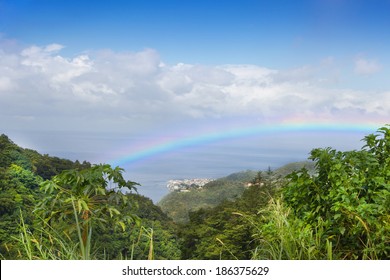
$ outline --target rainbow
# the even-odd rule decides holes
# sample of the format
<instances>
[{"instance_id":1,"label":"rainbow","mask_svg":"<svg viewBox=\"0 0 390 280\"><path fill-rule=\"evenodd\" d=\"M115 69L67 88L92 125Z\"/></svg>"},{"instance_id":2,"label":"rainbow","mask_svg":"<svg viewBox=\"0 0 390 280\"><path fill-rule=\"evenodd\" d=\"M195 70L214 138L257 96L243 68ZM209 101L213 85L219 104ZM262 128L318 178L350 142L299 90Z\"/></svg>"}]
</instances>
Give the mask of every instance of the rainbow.
<instances>
[{"instance_id":1,"label":"rainbow","mask_svg":"<svg viewBox=\"0 0 390 280\"><path fill-rule=\"evenodd\" d=\"M271 135L276 133L293 132L316 132L320 133L327 132L338 132L343 133L347 132L370 133L374 133L377 129L383 125L376 122L360 124L342 123L317 123L285 123L268 125L259 125L248 127L217 131L197 135L189 137L157 138L153 142L137 143L132 143L132 150L123 150L116 153L121 155L109 162L112 166L122 166L126 164L131 164L146 159L174 151L189 147L200 146L229 139L233 139L265 135Z\"/></svg>"}]
</instances>

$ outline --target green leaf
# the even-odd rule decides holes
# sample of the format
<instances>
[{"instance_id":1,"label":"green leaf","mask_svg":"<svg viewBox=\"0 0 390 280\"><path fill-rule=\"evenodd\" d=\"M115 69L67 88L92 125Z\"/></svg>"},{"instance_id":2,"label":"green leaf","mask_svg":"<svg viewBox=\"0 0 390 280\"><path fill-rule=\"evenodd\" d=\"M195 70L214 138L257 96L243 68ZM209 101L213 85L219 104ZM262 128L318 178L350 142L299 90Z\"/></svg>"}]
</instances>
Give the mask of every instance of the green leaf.
<instances>
[{"instance_id":1,"label":"green leaf","mask_svg":"<svg viewBox=\"0 0 390 280\"><path fill-rule=\"evenodd\" d=\"M82 207L84 210L88 210L89 211L90 210L87 204L84 200L80 200Z\"/></svg>"},{"instance_id":2,"label":"green leaf","mask_svg":"<svg viewBox=\"0 0 390 280\"><path fill-rule=\"evenodd\" d=\"M118 222L121 227L123 231L125 231L126 227L124 222L120 221Z\"/></svg>"}]
</instances>

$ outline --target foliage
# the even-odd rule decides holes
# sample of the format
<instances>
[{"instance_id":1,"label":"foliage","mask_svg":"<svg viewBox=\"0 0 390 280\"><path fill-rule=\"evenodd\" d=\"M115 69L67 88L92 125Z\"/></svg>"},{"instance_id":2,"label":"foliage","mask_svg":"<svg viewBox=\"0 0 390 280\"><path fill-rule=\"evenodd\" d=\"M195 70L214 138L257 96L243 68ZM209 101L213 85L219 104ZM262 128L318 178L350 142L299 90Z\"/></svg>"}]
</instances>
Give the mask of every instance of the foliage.
<instances>
[{"instance_id":1,"label":"foliage","mask_svg":"<svg viewBox=\"0 0 390 280\"><path fill-rule=\"evenodd\" d=\"M32 210L33 210L36 202L40 197L38 186L42 179L34 175L32 172L12 163L8 168L0 168L0 245L0 252L3 256L7 256L12 258L17 255L17 250L12 245L12 237L18 233L19 229L17 222L19 219L20 212L22 212L26 223L32 224L33 220Z\"/></svg>"},{"instance_id":2,"label":"foliage","mask_svg":"<svg viewBox=\"0 0 390 280\"><path fill-rule=\"evenodd\" d=\"M253 236L256 232L250 219L246 219L245 216L257 215L258 210L266 206L268 201L277 190L276 183L273 183L259 172L256 177L252 179L251 184L236 201L225 201L216 207L207 209L200 209L189 214L190 219L189 223L181 226L179 233L181 240L182 259L251 259L258 242Z\"/></svg>"},{"instance_id":3,"label":"foliage","mask_svg":"<svg viewBox=\"0 0 390 280\"><path fill-rule=\"evenodd\" d=\"M332 242L332 249L338 259L386 259L390 257L390 141L390 129L386 127L381 127L376 134L370 134L364 138L365 146L359 151L340 152L330 148L312 150L310 158L316 162L317 176L310 176L306 169L292 173L289 177L290 181L283 193L285 202L293 211L296 216L309 226L316 227L319 221L323 221L324 231L322 240L328 240Z\"/></svg>"},{"instance_id":4,"label":"foliage","mask_svg":"<svg viewBox=\"0 0 390 280\"><path fill-rule=\"evenodd\" d=\"M10 166L11 164L15 164L24 168L25 169L30 169L31 167L31 163L25 153L23 149L19 147L9 139L6 135L2 134L1 136L0 134L0 168L6 168Z\"/></svg>"},{"instance_id":5,"label":"foliage","mask_svg":"<svg viewBox=\"0 0 390 280\"><path fill-rule=\"evenodd\" d=\"M91 167L91 163L84 161L82 164L78 161L73 162L69 160L56 157L51 157L46 154L42 156L34 157L34 153L33 153L27 149L27 154L32 157L36 174L37 174L43 178L48 180L62 172L62 171L75 169L78 170L86 169Z\"/></svg>"},{"instance_id":6,"label":"foliage","mask_svg":"<svg viewBox=\"0 0 390 280\"><path fill-rule=\"evenodd\" d=\"M21 213L20 217L19 234L15 236L12 236L19 246L16 258L20 259L37 260L59 260L63 259L70 260L79 259L78 249L78 244L73 242L70 238L61 234L49 225L43 222L44 226L40 228L36 227L32 231L30 226L24 223L23 215Z\"/></svg>"},{"instance_id":7,"label":"foliage","mask_svg":"<svg viewBox=\"0 0 390 280\"><path fill-rule=\"evenodd\" d=\"M41 200L43 194L39 191L39 184L43 181L41 175L45 175L43 179L48 179L53 175L57 174L66 168L76 168L81 169L85 168L90 164L86 162L80 163L58 158L40 155L38 152L28 149L23 149L11 141L6 135L2 134L0 137L0 254L5 257L10 258L16 258L18 254L17 249L14 245L12 237L18 234L20 229L17 222L21 213L26 227L33 226L35 218L32 212L37 202ZM50 170L50 173L40 172L40 170Z\"/></svg>"},{"instance_id":8,"label":"foliage","mask_svg":"<svg viewBox=\"0 0 390 280\"><path fill-rule=\"evenodd\" d=\"M91 167L90 163L86 161L80 162L76 160L75 162L69 160L56 157L52 157L46 154L42 155L36 151L29 149L25 149L20 147L10 140L6 135L2 134L0 137L0 168L8 168L12 163L19 166L26 170L32 171L36 175L44 179L49 179L65 170L76 169L80 170Z\"/></svg>"},{"instance_id":9,"label":"foliage","mask_svg":"<svg viewBox=\"0 0 390 280\"><path fill-rule=\"evenodd\" d=\"M154 259L180 259L180 252L173 222L164 214L158 206L154 205L150 199L140 195L130 193L125 196L134 203L118 208L123 213L133 213L140 218L139 224L133 224L124 231L120 229L115 229L115 227L110 225L103 229L97 229L96 243L99 244L101 255L97 256L98 258L119 259L146 259L151 258L151 252Z\"/></svg>"},{"instance_id":10,"label":"foliage","mask_svg":"<svg viewBox=\"0 0 390 280\"><path fill-rule=\"evenodd\" d=\"M190 213L190 223L181 229L180 233L182 248L182 259L246 259L251 255L250 251L251 235L250 229L247 224L243 223L239 216L233 214L235 209L232 202L225 202L214 208L207 210L203 209Z\"/></svg>"},{"instance_id":11,"label":"foliage","mask_svg":"<svg viewBox=\"0 0 390 280\"><path fill-rule=\"evenodd\" d=\"M321 219L315 227L308 224L291 213L291 209L286 206L281 199L271 199L266 207L260 212L261 216L247 216L246 218L251 221L255 231L254 236L258 244L254 251L252 258L257 259L290 260L308 260L333 259L331 241L322 239L324 232L324 224Z\"/></svg>"},{"instance_id":12,"label":"foliage","mask_svg":"<svg viewBox=\"0 0 390 280\"><path fill-rule=\"evenodd\" d=\"M7 171L8 174L11 179L14 183L20 187L22 186L24 187L32 190L37 189L42 181L41 177L35 175L32 171L24 169L24 168L15 164L11 164Z\"/></svg>"},{"instance_id":13,"label":"foliage","mask_svg":"<svg viewBox=\"0 0 390 280\"><path fill-rule=\"evenodd\" d=\"M132 240L132 259L143 259L150 258L151 245L153 245L153 259L180 259L181 253L179 248L178 239L175 232L176 226L170 218L163 212L161 208L153 204L153 203L150 199L140 195L130 194L139 207L134 211L141 219L140 225L136 225L134 229L131 233L130 240ZM138 232L138 236L134 234Z\"/></svg>"},{"instance_id":14,"label":"foliage","mask_svg":"<svg viewBox=\"0 0 390 280\"><path fill-rule=\"evenodd\" d=\"M144 259L169 260L177 260L181 258L181 253L176 235L173 232L173 230L168 228L159 221L142 220L142 224L136 228L131 232L130 239L132 241L130 249L130 258L140 260Z\"/></svg>"},{"instance_id":15,"label":"foliage","mask_svg":"<svg viewBox=\"0 0 390 280\"><path fill-rule=\"evenodd\" d=\"M42 183L41 188L46 194L38 205L36 211L44 220L52 226L54 225L70 236L76 230L82 258L86 259L90 258L92 231L93 227L103 227L105 223L108 223L108 219L115 221L113 226L121 226L124 231L126 225L136 220L135 215L121 213L116 206L120 204L127 204L129 199L122 193L122 189L133 190L136 183L129 181L125 181L122 175L123 169L118 167L112 168L106 164L95 165L88 169L80 170L71 170L65 171L49 180Z\"/></svg>"}]
</instances>

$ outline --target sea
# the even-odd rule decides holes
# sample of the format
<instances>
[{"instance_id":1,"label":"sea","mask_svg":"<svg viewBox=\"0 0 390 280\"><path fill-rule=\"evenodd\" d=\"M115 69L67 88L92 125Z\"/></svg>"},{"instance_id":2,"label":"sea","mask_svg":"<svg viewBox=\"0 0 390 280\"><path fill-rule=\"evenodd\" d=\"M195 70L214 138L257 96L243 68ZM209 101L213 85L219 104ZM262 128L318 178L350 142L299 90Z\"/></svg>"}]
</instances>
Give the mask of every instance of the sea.
<instances>
[{"instance_id":1,"label":"sea","mask_svg":"<svg viewBox=\"0 0 390 280\"><path fill-rule=\"evenodd\" d=\"M122 161L120 167L124 169L124 177L139 184L137 188L138 193L147 197L157 203L170 191L166 188L168 180L201 178L216 179L238 172L249 170L259 171L278 168L289 163L307 160L313 148L322 148L331 147L338 150L348 150L359 149L364 145L361 141L366 134L355 132L308 132L302 133L297 132L280 133L231 139L226 139L205 144L188 146L148 155L143 158L130 162ZM86 161L93 163L109 163L114 157L126 157L126 154L117 154L124 147L131 146L134 138L121 135L102 133L76 133L58 132L47 134L40 132L21 133L10 132L9 137L17 144L23 147L34 149L41 153L73 160Z\"/></svg>"}]
</instances>

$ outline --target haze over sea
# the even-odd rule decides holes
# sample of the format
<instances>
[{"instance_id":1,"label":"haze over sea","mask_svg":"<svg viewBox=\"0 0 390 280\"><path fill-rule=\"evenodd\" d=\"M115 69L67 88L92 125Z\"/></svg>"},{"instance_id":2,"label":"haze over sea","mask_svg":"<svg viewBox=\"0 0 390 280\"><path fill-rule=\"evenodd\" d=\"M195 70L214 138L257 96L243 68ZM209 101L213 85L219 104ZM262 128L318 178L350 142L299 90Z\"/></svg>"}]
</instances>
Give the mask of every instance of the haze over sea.
<instances>
[{"instance_id":1,"label":"haze over sea","mask_svg":"<svg viewBox=\"0 0 390 280\"><path fill-rule=\"evenodd\" d=\"M169 179L213 178L220 178L236 172L248 170L261 171L259 170L275 169L285 164L298 161L307 160L311 148L307 142L308 138L312 140L313 147L327 147L330 145L335 148L345 149L354 148L359 149L362 143L358 140L362 134L356 133L347 133L335 136L330 133L324 133L315 135L291 135L287 134L274 136L253 137L252 139L241 140L224 141L224 143L216 143L210 144L204 147L192 147L158 156L156 158L143 160L137 163L122 165L126 170L126 175L129 179L142 183L139 192L151 198L156 202L167 193L166 184ZM271 143L280 143L280 148L273 147ZM349 145L344 145L345 141L349 141Z\"/></svg>"},{"instance_id":2,"label":"haze over sea","mask_svg":"<svg viewBox=\"0 0 390 280\"><path fill-rule=\"evenodd\" d=\"M93 163L110 163L114 166L119 166L125 169L125 178L139 183L138 192L158 202L162 197L168 193L166 186L167 180L176 179L209 178L215 179L226 176L232 173L248 170L261 171L259 170L275 169L289 163L307 159L312 148L323 148L330 147L340 150L360 149L363 144L360 140L368 133L375 132L376 128L365 127L358 130L341 130L336 124L333 129L329 128L327 131L307 130L302 129L293 131L276 131L269 133L218 140L200 144L194 143L179 147L173 148L168 151L156 151L136 160L129 160L130 152L123 147L128 147L129 143L154 142L143 138L133 138L122 135L95 134L78 132L73 134L65 133L54 133L50 136L50 140L58 144L58 147L67 146L70 150L61 150L55 147L48 149L43 146L38 146L39 152L80 161L87 160ZM31 133L29 143L44 143L46 135L41 133ZM28 143L22 141L24 135L12 132L9 134L19 145L30 147ZM122 147L114 153L109 155L108 151L114 151L115 147Z\"/></svg>"},{"instance_id":3,"label":"haze over sea","mask_svg":"<svg viewBox=\"0 0 390 280\"><path fill-rule=\"evenodd\" d=\"M342 150L360 149L363 136L390 122L390 35L390 2L386 0L320 0L276 1L260 0L225 1L195 0L137 1L1 0L0 5L0 133L5 133L19 145L55 156L122 166L126 171L126 177L141 184L139 191L157 202L166 192L165 183L171 179L209 177L216 178L247 169L258 170L277 167L293 161L305 160L312 148L329 146Z\"/></svg>"}]
</instances>

